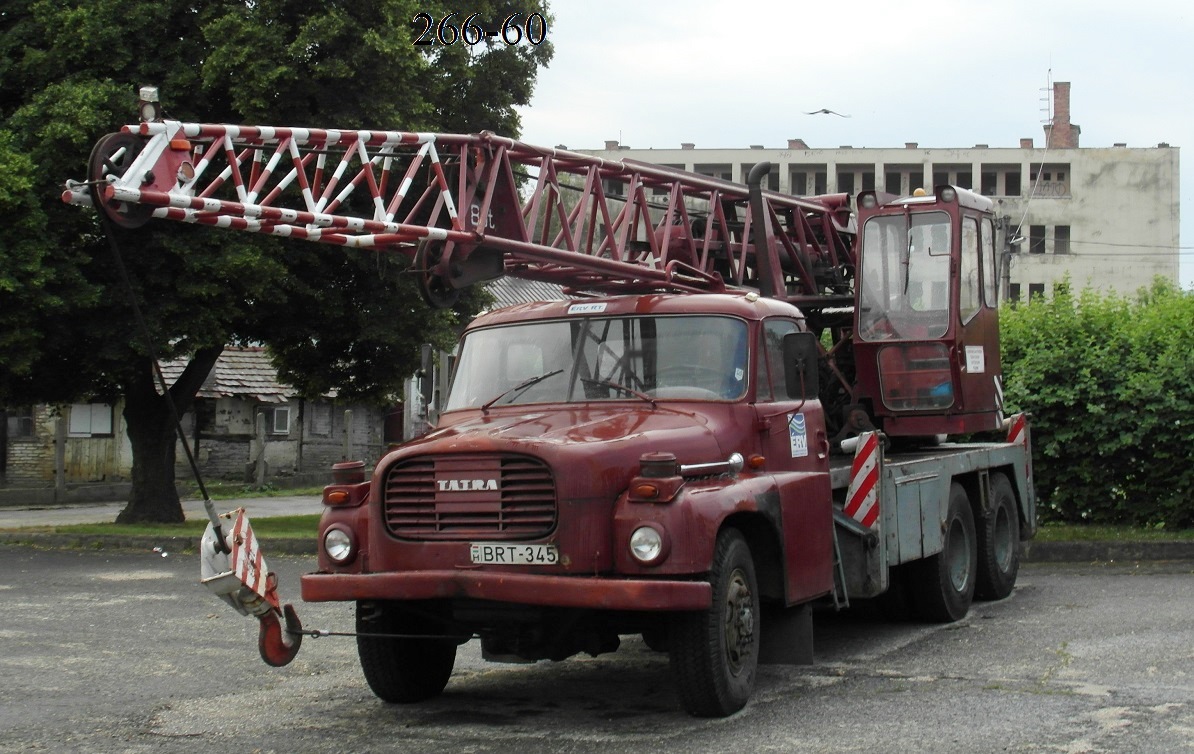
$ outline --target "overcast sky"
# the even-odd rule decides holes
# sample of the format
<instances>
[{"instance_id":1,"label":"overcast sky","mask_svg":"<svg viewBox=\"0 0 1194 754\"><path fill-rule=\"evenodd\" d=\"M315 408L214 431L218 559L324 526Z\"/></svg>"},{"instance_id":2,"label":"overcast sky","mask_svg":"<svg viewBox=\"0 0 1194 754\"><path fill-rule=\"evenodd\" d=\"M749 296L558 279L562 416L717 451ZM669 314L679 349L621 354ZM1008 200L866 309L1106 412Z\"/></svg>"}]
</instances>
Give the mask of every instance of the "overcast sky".
<instances>
[{"instance_id":1,"label":"overcast sky","mask_svg":"<svg viewBox=\"0 0 1194 754\"><path fill-rule=\"evenodd\" d=\"M1080 126L1082 147L1109 147L1121 141L1132 147L1154 147L1161 141L1181 148L1181 283L1194 287L1194 153L1194 45L1194 10L1188 0L993 0L899 0L828 3L805 0L550 0L556 23L547 31L556 51L550 67L540 72L532 106L521 110L524 142L592 150L615 138L634 148L678 148L681 142L694 142L698 148L785 147L789 138L801 138L811 147L900 147L911 141L929 149L979 145L1016 148L1028 136L1043 147L1049 81L1071 81L1071 121ZM852 117L803 114L823 107Z\"/></svg>"}]
</instances>

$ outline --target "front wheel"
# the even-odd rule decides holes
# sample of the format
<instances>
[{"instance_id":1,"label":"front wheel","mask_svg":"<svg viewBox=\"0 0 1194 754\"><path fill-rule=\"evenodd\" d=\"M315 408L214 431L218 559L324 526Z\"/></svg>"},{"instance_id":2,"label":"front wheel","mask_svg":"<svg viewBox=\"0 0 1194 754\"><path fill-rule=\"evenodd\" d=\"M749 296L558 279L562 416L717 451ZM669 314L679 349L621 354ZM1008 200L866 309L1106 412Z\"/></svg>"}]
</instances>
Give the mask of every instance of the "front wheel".
<instances>
[{"instance_id":1,"label":"front wheel","mask_svg":"<svg viewBox=\"0 0 1194 754\"><path fill-rule=\"evenodd\" d=\"M409 635L424 635L442 630L442 625L429 626L427 621L411 613L400 611L392 605L376 603L358 603L356 622L358 634L357 641L358 654L365 679L376 696L389 703L414 703L440 695L448 682L454 665L457 645L454 639L413 638Z\"/></svg>"},{"instance_id":2,"label":"front wheel","mask_svg":"<svg viewBox=\"0 0 1194 754\"><path fill-rule=\"evenodd\" d=\"M759 619L760 609L755 570L749 547L740 532L731 528L719 535L709 578L713 589L713 603L710 609L701 612L676 614L669 635L670 662L683 708L692 715L702 717L725 717L744 707L753 690L758 662Z\"/></svg>"},{"instance_id":3,"label":"front wheel","mask_svg":"<svg viewBox=\"0 0 1194 754\"><path fill-rule=\"evenodd\" d=\"M912 603L917 619L941 623L957 621L966 615L973 600L977 567L976 533L973 513L965 489L956 482L951 485L947 514L944 524L942 550L933 556L912 563L909 574Z\"/></svg>"}]
</instances>

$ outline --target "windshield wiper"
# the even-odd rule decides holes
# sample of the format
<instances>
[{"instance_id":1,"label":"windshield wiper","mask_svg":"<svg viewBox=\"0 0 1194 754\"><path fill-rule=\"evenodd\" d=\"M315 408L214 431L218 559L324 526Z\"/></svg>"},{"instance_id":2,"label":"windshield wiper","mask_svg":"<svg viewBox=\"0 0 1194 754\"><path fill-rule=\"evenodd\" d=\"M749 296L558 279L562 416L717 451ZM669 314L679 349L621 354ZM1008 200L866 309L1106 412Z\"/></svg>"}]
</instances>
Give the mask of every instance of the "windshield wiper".
<instances>
[{"instance_id":1,"label":"windshield wiper","mask_svg":"<svg viewBox=\"0 0 1194 754\"><path fill-rule=\"evenodd\" d=\"M652 408L657 408L656 401L651 397L639 391L607 379L599 379L581 378L581 381L586 384L591 384L614 389L639 398L651 404Z\"/></svg>"},{"instance_id":2,"label":"windshield wiper","mask_svg":"<svg viewBox=\"0 0 1194 754\"><path fill-rule=\"evenodd\" d=\"M481 406L482 413L487 413L488 409L498 401L510 394L517 394L546 379L555 375L562 373L564 369L558 369L533 377L527 379L523 381L503 392Z\"/></svg>"}]
</instances>

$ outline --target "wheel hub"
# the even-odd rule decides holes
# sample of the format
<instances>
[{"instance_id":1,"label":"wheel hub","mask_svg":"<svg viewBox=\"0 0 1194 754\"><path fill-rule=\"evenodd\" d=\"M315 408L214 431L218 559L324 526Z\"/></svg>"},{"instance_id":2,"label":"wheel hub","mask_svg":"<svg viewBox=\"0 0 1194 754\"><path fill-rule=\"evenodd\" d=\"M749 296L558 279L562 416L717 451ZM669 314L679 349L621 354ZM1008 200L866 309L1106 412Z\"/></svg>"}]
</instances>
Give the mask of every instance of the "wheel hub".
<instances>
[{"instance_id":1,"label":"wheel hub","mask_svg":"<svg viewBox=\"0 0 1194 754\"><path fill-rule=\"evenodd\" d=\"M736 673L744 665L753 645L755 625L752 595L744 574L740 571L735 571L732 575L727 593L725 616L725 638L726 652L730 667Z\"/></svg>"}]
</instances>

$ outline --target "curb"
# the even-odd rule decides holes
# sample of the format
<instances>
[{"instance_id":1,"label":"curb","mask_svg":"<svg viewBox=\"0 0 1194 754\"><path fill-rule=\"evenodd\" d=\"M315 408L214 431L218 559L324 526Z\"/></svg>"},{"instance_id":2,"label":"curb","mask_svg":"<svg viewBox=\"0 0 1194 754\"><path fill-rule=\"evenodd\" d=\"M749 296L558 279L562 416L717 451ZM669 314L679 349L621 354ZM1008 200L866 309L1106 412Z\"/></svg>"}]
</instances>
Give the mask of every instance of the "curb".
<instances>
[{"instance_id":1,"label":"curb","mask_svg":"<svg viewBox=\"0 0 1194 754\"><path fill-rule=\"evenodd\" d=\"M1024 542L1023 561L1033 563L1072 563L1093 562L1194 560L1194 541L1170 540L1166 541L1108 542L1065 541L1053 542Z\"/></svg>"},{"instance_id":2,"label":"curb","mask_svg":"<svg viewBox=\"0 0 1194 754\"><path fill-rule=\"evenodd\" d=\"M1023 543L1022 561L1026 563L1093 563L1097 562L1194 560L1194 541L1104 542L1069 541L1065 542L1028 542ZM152 551L157 548L168 553L195 553L199 537L175 537L87 535L8 531L0 533L0 544L50 549L75 549L98 550L111 549ZM312 556L318 554L316 537L306 538L267 538L260 541L265 554Z\"/></svg>"}]
</instances>

